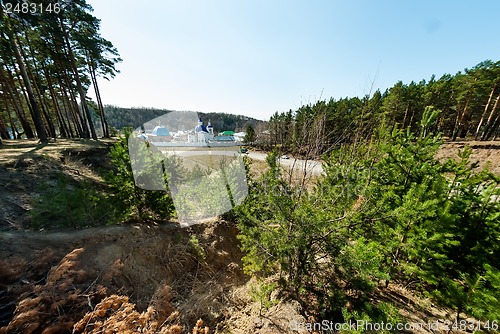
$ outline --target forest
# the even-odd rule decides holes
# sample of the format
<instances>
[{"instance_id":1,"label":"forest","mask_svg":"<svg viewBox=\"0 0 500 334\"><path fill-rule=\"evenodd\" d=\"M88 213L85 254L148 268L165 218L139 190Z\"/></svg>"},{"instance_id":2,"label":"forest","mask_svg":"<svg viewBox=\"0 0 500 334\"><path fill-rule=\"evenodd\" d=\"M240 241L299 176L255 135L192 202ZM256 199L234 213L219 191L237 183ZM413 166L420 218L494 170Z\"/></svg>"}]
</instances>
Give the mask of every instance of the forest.
<instances>
[{"instance_id":1,"label":"forest","mask_svg":"<svg viewBox=\"0 0 500 334\"><path fill-rule=\"evenodd\" d=\"M170 112L172 110L149 108L144 107L140 108L125 108L109 105L104 105L104 111L106 119L110 127L118 130L122 130L126 127L138 128L145 123ZM221 113L207 113L197 112L206 125L209 120L217 131L221 132L225 130L229 130L237 132L243 131L248 126L250 126L263 130L267 127L265 122L246 116ZM168 123L163 125L168 127Z\"/></svg>"},{"instance_id":2,"label":"forest","mask_svg":"<svg viewBox=\"0 0 500 334\"><path fill-rule=\"evenodd\" d=\"M35 12L11 11L7 13L2 5L0 16L0 84L1 88L0 109L0 137L7 140L11 135L17 138L38 138L44 143L50 138L97 138L95 120L100 126L103 137L109 137L109 130L99 89L97 78L112 79L117 73L115 65L121 61L118 52L111 42L102 37L99 32L100 20L92 15L92 8L83 0L79 0L63 3L55 9L51 6L52 2L43 0ZM96 102L89 100L87 93L91 86L97 98Z\"/></svg>"},{"instance_id":3,"label":"forest","mask_svg":"<svg viewBox=\"0 0 500 334\"><path fill-rule=\"evenodd\" d=\"M500 61L485 60L471 68L460 71L453 75L445 74L438 78L433 75L430 79L407 83L398 82L388 89L382 92L378 90L363 97L350 97L325 100L305 105L294 111L276 112L270 119L270 135L269 142L271 146L280 145L284 151L304 151L305 146L311 155L318 156L341 144L354 142L358 139L370 137L375 129L383 124L391 129L409 129L417 136L421 129L421 120L426 111L437 111L436 120L428 130L434 133L441 133L450 140L469 138L482 141L495 140L499 134L500 126ZM304 148L297 147L305 143Z\"/></svg>"},{"instance_id":4,"label":"forest","mask_svg":"<svg viewBox=\"0 0 500 334\"><path fill-rule=\"evenodd\" d=\"M367 96L318 101L287 112L276 112L269 120L269 136L258 143L275 153L268 158L269 169L252 186L247 202L236 209L246 269L250 273L267 277L277 274L274 282L285 294L298 301L319 319L335 319L341 323L354 319L394 322L398 315L391 306L380 302L381 292L394 282L402 285L454 310L454 330L459 330L468 314L484 321L498 319L500 306L500 264L495 257L500 224L499 176L486 169L479 169L477 162L470 159L472 150L466 146L457 152L458 159L438 160L435 155L442 143L459 140L494 141L500 133L500 62L487 60L462 71L407 84L400 81L382 93L378 90ZM308 187L307 169L297 181L280 166L278 156L283 153L290 153L305 159L322 158L325 175Z\"/></svg>"},{"instance_id":5,"label":"forest","mask_svg":"<svg viewBox=\"0 0 500 334\"><path fill-rule=\"evenodd\" d=\"M92 15L91 7L84 1L71 1L71 6L63 6L57 12L26 13L20 12L2 13L0 24L0 135L1 139L18 138L38 138L42 141L52 138L88 138L109 137L111 128L119 130L127 126L138 127L142 124L170 111L161 109L147 108L122 108L103 104L97 78L111 80L118 72L115 66L121 61L117 50L112 43L101 36L99 30L100 20ZM241 131L248 125L255 127L263 122L246 116L216 113L199 113L206 123L209 119L215 127L222 131L226 129ZM96 101L91 100L87 95L90 88L95 92ZM48 6L50 1L41 2Z\"/></svg>"}]
</instances>

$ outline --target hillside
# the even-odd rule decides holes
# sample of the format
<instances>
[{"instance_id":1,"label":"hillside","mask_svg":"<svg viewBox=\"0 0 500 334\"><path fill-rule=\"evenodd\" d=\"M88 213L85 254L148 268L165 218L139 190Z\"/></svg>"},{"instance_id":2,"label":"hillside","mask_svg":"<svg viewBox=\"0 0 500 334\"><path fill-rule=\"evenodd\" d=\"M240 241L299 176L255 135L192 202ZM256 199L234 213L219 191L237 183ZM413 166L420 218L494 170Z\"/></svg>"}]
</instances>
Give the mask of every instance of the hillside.
<instances>
[{"instance_id":1,"label":"hillside","mask_svg":"<svg viewBox=\"0 0 500 334\"><path fill-rule=\"evenodd\" d=\"M138 128L143 124L156 118L172 111L172 110L149 108L123 108L115 106L105 105L104 109L109 125L117 129L121 129L124 127L129 127ZM219 131L230 130L237 132L244 131L245 127L249 125L253 126L255 128L259 128L268 123L250 117L239 115L220 113L202 113L198 113L205 123L210 120L215 129Z\"/></svg>"}]
</instances>

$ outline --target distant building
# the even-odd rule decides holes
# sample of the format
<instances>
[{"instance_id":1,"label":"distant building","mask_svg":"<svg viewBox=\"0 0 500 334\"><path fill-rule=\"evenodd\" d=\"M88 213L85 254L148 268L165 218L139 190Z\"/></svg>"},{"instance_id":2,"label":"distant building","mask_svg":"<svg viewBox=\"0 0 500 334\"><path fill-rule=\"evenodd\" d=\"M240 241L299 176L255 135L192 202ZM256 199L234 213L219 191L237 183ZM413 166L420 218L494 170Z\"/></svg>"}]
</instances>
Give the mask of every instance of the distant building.
<instances>
[{"instance_id":1,"label":"distant building","mask_svg":"<svg viewBox=\"0 0 500 334\"><path fill-rule=\"evenodd\" d=\"M168 129L162 126L157 126L152 130L151 135L156 136L170 136Z\"/></svg>"},{"instance_id":2,"label":"distant building","mask_svg":"<svg viewBox=\"0 0 500 334\"><path fill-rule=\"evenodd\" d=\"M195 128L194 130L197 142L202 143L208 143L208 142L213 140L214 138L213 132L213 128L210 121L209 120L208 125L206 128L201 118L199 118L198 124Z\"/></svg>"},{"instance_id":3,"label":"distant building","mask_svg":"<svg viewBox=\"0 0 500 334\"><path fill-rule=\"evenodd\" d=\"M234 134L235 141L242 142L243 142L246 135L246 133L244 132L239 132Z\"/></svg>"},{"instance_id":4,"label":"distant building","mask_svg":"<svg viewBox=\"0 0 500 334\"><path fill-rule=\"evenodd\" d=\"M152 142L170 142L173 138L170 133L168 129L163 126L159 125L158 125L150 132L152 133L146 133L147 139L148 140Z\"/></svg>"},{"instance_id":5,"label":"distant building","mask_svg":"<svg viewBox=\"0 0 500 334\"><path fill-rule=\"evenodd\" d=\"M208 122L207 129L208 133L212 136L213 139L214 134L214 130L212 124L211 126L211 122L210 119Z\"/></svg>"},{"instance_id":6,"label":"distant building","mask_svg":"<svg viewBox=\"0 0 500 334\"><path fill-rule=\"evenodd\" d=\"M241 143L245 134L244 132L236 133L230 130L223 131L216 136L214 134L215 130L209 119L207 126L204 125L202 119L199 118L196 126L190 130L180 130L172 133L164 126L159 125L149 132L147 131L143 131L137 135L137 138L149 141L156 146L166 146L164 147L188 144L186 146L196 146L199 144L211 144L215 146L233 146Z\"/></svg>"},{"instance_id":7,"label":"distant building","mask_svg":"<svg viewBox=\"0 0 500 334\"><path fill-rule=\"evenodd\" d=\"M196 134L197 133L203 132L208 133L208 131L204 124L203 123L200 117L198 123L198 124L195 128L194 130Z\"/></svg>"},{"instance_id":8,"label":"distant building","mask_svg":"<svg viewBox=\"0 0 500 334\"><path fill-rule=\"evenodd\" d=\"M235 140L234 136L218 135L220 136L217 136L213 139L217 142L234 142Z\"/></svg>"}]
</instances>

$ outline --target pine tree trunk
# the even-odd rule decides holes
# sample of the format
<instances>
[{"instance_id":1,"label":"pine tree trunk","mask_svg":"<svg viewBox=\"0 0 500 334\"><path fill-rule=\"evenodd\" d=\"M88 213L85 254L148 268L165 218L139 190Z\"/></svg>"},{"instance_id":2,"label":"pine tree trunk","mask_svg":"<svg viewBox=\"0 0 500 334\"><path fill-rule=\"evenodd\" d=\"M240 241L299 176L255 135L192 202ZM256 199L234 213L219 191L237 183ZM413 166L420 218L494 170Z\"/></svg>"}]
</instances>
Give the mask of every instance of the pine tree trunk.
<instances>
[{"instance_id":1,"label":"pine tree trunk","mask_svg":"<svg viewBox=\"0 0 500 334\"><path fill-rule=\"evenodd\" d=\"M48 139L41 116L39 108L36 100L35 99L31 84L28 77L20 52L13 35L12 32L8 32L9 36L16 60L18 64L27 92L30 104L32 108L33 112L33 119L37 133L38 137L42 143L48 142Z\"/></svg>"},{"instance_id":2,"label":"pine tree trunk","mask_svg":"<svg viewBox=\"0 0 500 334\"><path fill-rule=\"evenodd\" d=\"M492 139L494 141L496 140L498 135L499 135L499 129L497 126L496 132L495 130L494 135Z\"/></svg>"},{"instance_id":3,"label":"pine tree trunk","mask_svg":"<svg viewBox=\"0 0 500 334\"><path fill-rule=\"evenodd\" d=\"M56 138L57 136L55 127L51 117L50 116L42 90L39 84L40 80L36 80L35 74L40 73L36 63L32 47L26 32L25 33L25 39L28 46L28 49L31 54L33 68L35 72L32 71L30 64L30 62L22 48L20 48L20 52L24 61L26 65L27 73L33 83L34 91L38 98L39 104L43 115L45 119L45 123L47 127L49 133L52 138ZM19 46L21 42L18 35L16 38Z\"/></svg>"},{"instance_id":4,"label":"pine tree trunk","mask_svg":"<svg viewBox=\"0 0 500 334\"><path fill-rule=\"evenodd\" d=\"M10 135L8 131L7 126L3 118L0 113L0 140L3 139L10 139Z\"/></svg>"},{"instance_id":5,"label":"pine tree trunk","mask_svg":"<svg viewBox=\"0 0 500 334\"><path fill-rule=\"evenodd\" d=\"M67 92L69 93L68 97L71 105L75 120L77 121L80 126L81 131L80 132L80 137L85 138L90 138L90 132L86 120L85 122L84 114L80 112L76 97L71 87L71 81L67 72L64 70L64 77L66 85L68 88Z\"/></svg>"},{"instance_id":6,"label":"pine tree trunk","mask_svg":"<svg viewBox=\"0 0 500 334\"><path fill-rule=\"evenodd\" d=\"M12 67L14 70L16 77L15 79L11 72L8 72L10 79L10 81L14 84L11 86L16 87L16 83L15 85L16 79L19 84L19 87L20 93L17 92L17 90L13 90L16 95L20 105L23 106L22 98L23 100L24 98L25 105L28 109L32 120L34 119L34 112L32 106L31 106L28 94L24 84L23 83L23 79L20 72L17 68L15 58L12 63ZM37 136L34 134L33 139ZM24 108L22 108L22 109L24 113Z\"/></svg>"},{"instance_id":7,"label":"pine tree trunk","mask_svg":"<svg viewBox=\"0 0 500 334\"><path fill-rule=\"evenodd\" d=\"M19 108L16 103L15 98L11 95L13 94L10 86L4 73L2 64L0 64L0 83L3 90L3 94L2 95L7 113L9 116L11 127L15 124L12 121L9 109L9 105L13 107L18 119L25 134L29 139L34 137L33 132L30 127L26 120L23 116L22 110L18 109ZM19 132L16 130L14 133L16 138L19 136ZM14 132L15 127L11 128ZM29 138L28 133L30 136Z\"/></svg>"},{"instance_id":8,"label":"pine tree trunk","mask_svg":"<svg viewBox=\"0 0 500 334\"><path fill-rule=\"evenodd\" d=\"M109 138L109 129L107 121L105 116L104 109L97 82L97 79L94 66L92 61L90 59L89 62L89 69L96 96L97 102L98 102L99 114L103 131L103 137L105 138Z\"/></svg>"},{"instance_id":9,"label":"pine tree trunk","mask_svg":"<svg viewBox=\"0 0 500 334\"><path fill-rule=\"evenodd\" d=\"M91 116L90 111L86 102L86 98L85 94L80 78L76 64L74 55L69 39L68 33L65 27L61 16L59 16L59 19L62 30L66 44L66 46L70 62L74 75L75 80L80 97L81 104L88 122L88 125L91 133L92 139L97 140L97 137Z\"/></svg>"},{"instance_id":10,"label":"pine tree trunk","mask_svg":"<svg viewBox=\"0 0 500 334\"><path fill-rule=\"evenodd\" d=\"M497 136L499 125L500 127L500 112L499 112L496 117L488 132L486 136L486 140L489 140L494 133L495 135L493 139L494 140L495 140Z\"/></svg>"},{"instance_id":11,"label":"pine tree trunk","mask_svg":"<svg viewBox=\"0 0 500 334\"><path fill-rule=\"evenodd\" d=\"M70 105L69 99L64 89L64 86L62 86L60 81L60 86L59 86L61 97L61 99L65 113L65 117L67 121L67 125L69 133L72 139L81 136L81 131L78 127L75 120L71 115L72 115L71 111L72 109ZM76 133L73 132L73 128L72 128L71 124L72 122Z\"/></svg>"},{"instance_id":12,"label":"pine tree trunk","mask_svg":"<svg viewBox=\"0 0 500 334\"><path fill-rule=\"evenodd\" d=\"M67 101L73 122L74 126L78 133L78 137L83 138L90 138L89 132L85 122L84 122L73 92L69 87L67 91L65 86L62 86L64 93L64 95Z\"/></svg>"},{"instance_id":13,"label":"pine tree trunk","mask_svg":"<svg viewBox=\"0 0 500 334\"><path fill-rule=\"evenodd\" d=\"M19 89L20 87L20 93L22 97L19 97L20 104L22 104L21 100L23 97L25 105L28 109L32 120L34 119L34 112L32 107L30 103L29 97L25 87L23 84L23 80L20 74L21 73L16 73L18 77L17 80L20 84Z\"/></svg>"},{"instance_id":14,"label":"pine tree trunk","mask_svg":"<svg viewBox=\"0 0 500 334\"><path fill-rule=\"evenodd\" d=\"M72 108L74 115L74 119L77 120L81 128L81 137L84 138L90 138L90 131L88 125L86 121L85 113L82 105L82 111L80 111L80 107L79 107L75 93L71 88L71 87L69 83L68 87L69 98L72 106L74 108ZM67 83L68 83L72 82L71 81L66 73L66 79Z\"/></svg>"},{"instance_id":15,"label":"pine tree trunk","mask_svg":"<svg viewBox=\"0 0 500 334\"><path fill-rule=\"evenodd\" d=\"M409 127L411 131L413 121L415 114L415 107L411 108L412 110L411 116L409 122L408 127L409 125Z\"/></svg>"},{"instance_id":16,"label":"pine tree trunk","mask_svg":"<svg viewBox=\"0 0 500 334\"><path fill-rule=\"evenodd\" d=\"M455 141L460 131L460 136L461 138L464 134L464 125L463 125L467 111L470 100L472 97L474 89L471 89L465 103L462 113L458 112L456 121L452 140ZM467 129L465 129L465 134L467 131ZM474 80L477 81L477 78Z\"/></svg>"},{"instance_id":17,"label":"pine tree trunk","mask_svg":"<svg viewBox=\"0 0 500 334\"><path fill-rule=\"evenodd\" d=\"M491 103L492 99L493 96L497 86L497 82L496 81L493 87L489 96L489 98L482 115L479 123L476 130L475 136L475 140L477 140L478 139L480 130L483 123L488 110Z\"/></svg>"},{"instance_id":18,"label":"pine tree trunk","mask_svg":"<svg viewBox=\"0 0 500 334\"><path fill-rule=\"evenodd\" d=\"M499 103L500 97L500 92L497 97L494 105L491 111L485 126L485 128L481 137L481 141L483 141L488 140L491 135L490 129L492 128L494 124L492 122L494 115Z\"/></svg>"},{"instance_id":19,"label":"pine tree trunk","mask_svg":"<svg viewBox=\"0 0 500 334\"><path fill-rule=\"evenodd\" d=\"M71 81L67 72L67 66L63 64L58 58L54 59L55 65L63 70L59 74L57 78L59 86L59 91L61 95L61 99L65 108L66 113L66 117L68 124L68 128L72 138L90 138L88 128L83 128L79 122L81 120L81 116L78 105L75 98L71 87L72 87ZM73 123L74 133L70 124Z\"/></svg>"},{"instance_id":20,"label":"pine tree trunk","mask_svg":"<svg viewBox=\"0 0 500 334\"><path fill-rule=\"evenodd\" d=\"M75 138L77 137L72 128L71 124L72 122L75 127L72 117L70 115L69 108L67 105L66 101L67 97L65 96L61 96L62 108L62 114L64 114L64 118L66 119L68 132L68 136L71 138ZM76 126L74 131L78 131L76 128Z\"/></svg>"},{"instance_id":21,"label":"pine tree trunk","mask_svg":"<svg viewBox=\"0 0 500 334\"><path fill-rule=\"evenodd\" d=\"M408 104L406 109L405 112L402 125L402 129L405 129L405 126L407 117L409 110L409 104Z\"/></svg>"},{"instance_id":22,"label":"pine tree trunk","mask_svg":"<svg viewBox=\"0 0 500 334\"><path fill-rule=\"evenodd\" d=\"M74 122L70 114L70 110L71 108L69 102L63 83L61 76L57 76L57 86L53 87L58 87L57 92L54 88L54 92L56 96L58 101L62 102L62 107L60 107L61 115L66 121L67 128L70 138L74 138L78 137L78 131L75 126L75 131L73 133L72 122L74 126Z\"/></svg>"},{"instance_id":23,"label":"pine tree trunk","mask_svg":"<svg viewBox=\"0 0 500 334\"><path fill-rule=\"evenodd\" d=\"M8 99L7 99L5 108L6 106L7 117L8 117L14 139L18 138L19 136L19 132L12 117Z\"/></svg>"},{"instance_id":24,"label":"pine tree trunk","mask_svg":"<svg viewBox=\"0 0 500 334\"><path fill-rule=\"evenodd\" d=\"M17 97L17 100L5 75L3 68L4 64L0 64L0 81L5 90L4 92L7 97L7 101L9 101L14 109L14 110L24 132L28 139L31 139L35 137L32 129L30 125L26 119L26 116L22 108L18 103L19 101L19 97ZM16 134L19 135L19 133Z\"/></svg>"},{"instance_id":25,"label":"pine tree trunk","mask_svg":"<svg viewBox=\"0 0 500 334\"><path fill-rule=\"evenodd\" d=\"M67 138L70 136L67 124L66 123L60 109L58 100L54 90L53 84L49 74L44 64L43 63L41 64L43 72L47 80L47 83L49 90L50 95L54 109L55 114L58 121L60 134L62 138Z\"/></svg>"},{"instance_id":26,"label":"pine tree trunk","mask_svg":"<svg viewBox=\"0 0 500 334\"><path fill-rule=\"evenodd\" d=\"M47 107L40 87L36 84L37 80L35 79L34 75L29 66L27 66L27 73L30 81L35 83L33 86L35 95L36 94L37 99L38 97L38 102L41 110L41 114L45 120L44 124L46 125L46 130L50 135L50 137L55 138L57 137L56 130L53 122L48 112L48 108ZM27 59L24 55L21 49L21 54L22 54L26 64L29 64Z\"/></svg>"}]
</instances>

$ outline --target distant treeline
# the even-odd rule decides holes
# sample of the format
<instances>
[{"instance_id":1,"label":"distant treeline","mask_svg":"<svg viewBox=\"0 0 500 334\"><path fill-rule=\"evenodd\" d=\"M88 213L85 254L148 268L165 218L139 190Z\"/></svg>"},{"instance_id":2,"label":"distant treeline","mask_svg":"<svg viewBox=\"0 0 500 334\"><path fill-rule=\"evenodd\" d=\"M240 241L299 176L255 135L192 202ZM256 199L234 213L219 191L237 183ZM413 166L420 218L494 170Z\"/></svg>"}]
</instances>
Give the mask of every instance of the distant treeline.
<instances>
[{"instance_id":1,"label":"distant treeline","mask_svg":"<svg viewBox=\"0 0 500 334\"><path fill-rule=\"evenodd\" d=\"M143 124L156 118L172 111L172 110L141 107L139 108L125 108L109 105L104 106L104 110L108 124L116 129L120 130L126 127L138 128ZM209 119L216 132L217 131L231 130L237 132L243 131L249 125L257 129L265 127L266 122L251 118L246 116L221 113L198 113L206 126ZM194 123L193 128L197 125Z\"/></svg>"},{"instance_id":2,"label":"distant treeline","mask_svg":"<svg viewBox=\"0 0 500 334\"><path fill-rule=\"evenodd\" d=\"M376 91L369 96L325 100L303 106L294 111L275 113L270 120L270 134L268 141L270 146L279 145L284 150L295 150L301 153L322 154L343 143L351 143L360 138L370 137L374 130L384 124L391 128L408 128L417 135L422 129L421 122L425 110L434 114L437 119L434 126L429 130L433 132L441 132L452 139L471 137L480 140L494 140L499 135L500 119L500 61L495 62L487 60L470 69L466 69L453 75L445 74L438 79L433 75L429 81L424 80L407 84L400 81L384 92Z\"/></svg>"}]
</instances>

